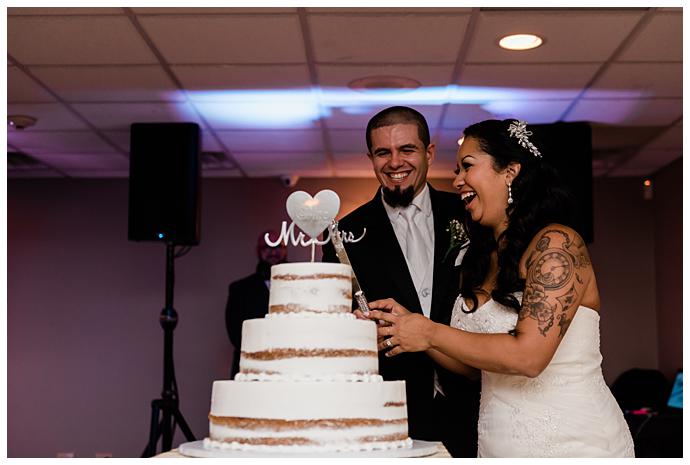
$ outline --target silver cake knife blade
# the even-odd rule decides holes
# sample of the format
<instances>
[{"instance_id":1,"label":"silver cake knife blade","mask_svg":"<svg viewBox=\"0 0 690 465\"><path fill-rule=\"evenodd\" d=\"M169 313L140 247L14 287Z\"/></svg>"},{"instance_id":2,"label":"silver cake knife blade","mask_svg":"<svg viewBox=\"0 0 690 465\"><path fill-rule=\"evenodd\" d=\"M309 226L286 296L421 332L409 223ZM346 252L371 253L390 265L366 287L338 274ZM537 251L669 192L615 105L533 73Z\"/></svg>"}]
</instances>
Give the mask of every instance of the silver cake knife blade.
<instances>
[{"instance_id":1,"label":"silver cake knife blade","mask_svg":"<svg viewBox=\"0 0 690 465\"><path fill-rule=\"evenodd\" d=\"M338 227L338 222L334 219L329 227L331 240L340 263L349 265L352 269L352 283L355 299L364 315L368 315L370 310L369 307L368 302L360 286L345 249Z\"/></svg>"}]
</instances>

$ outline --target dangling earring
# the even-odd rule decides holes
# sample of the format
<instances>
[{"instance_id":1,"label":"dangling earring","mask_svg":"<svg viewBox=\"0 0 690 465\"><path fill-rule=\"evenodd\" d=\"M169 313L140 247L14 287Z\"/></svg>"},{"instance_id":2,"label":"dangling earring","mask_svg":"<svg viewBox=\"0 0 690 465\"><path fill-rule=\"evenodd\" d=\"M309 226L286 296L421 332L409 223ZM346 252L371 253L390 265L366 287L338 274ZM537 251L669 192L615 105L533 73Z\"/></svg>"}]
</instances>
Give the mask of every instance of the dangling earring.
<instances>
[{"instance_id":1,"label":"dangling earring","mask_svg":"<svg viewBox=\"0 0 690 465\"><path fill-rule=\"evenodd\" d=\"M508 184L508 205L512 205L513 203L513 199L512 195L511 184Z\"/></svg>"}]
</instances>

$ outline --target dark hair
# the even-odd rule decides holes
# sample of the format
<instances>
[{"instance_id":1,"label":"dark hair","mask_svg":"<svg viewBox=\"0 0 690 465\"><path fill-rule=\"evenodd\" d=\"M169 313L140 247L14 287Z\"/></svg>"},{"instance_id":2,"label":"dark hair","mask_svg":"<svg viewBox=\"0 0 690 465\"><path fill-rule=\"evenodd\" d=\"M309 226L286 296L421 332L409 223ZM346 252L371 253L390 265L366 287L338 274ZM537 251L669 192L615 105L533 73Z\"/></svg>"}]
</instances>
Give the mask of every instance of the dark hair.
<instances>
[{"instance_id":1,"label":"dark hair","mask_svg":"<svg viewBox=\"0 0 690 465\"><path fill-rule=\"evenodd\" d=\"M367 124L366 133L366 141L369 152L371 152L371 131L378 128L399 124L416 124L418 129L418 135L425 148L430 144L430 135L428 125L423 115L418 111L408 107L402 106L395 106L384 109L372 117Z\"/></svg>"},{"instance_id":2,"label":"dark hair","mask_svg":"<svg viewBox=\"0 0 690 465\"><path fill-rule=\"evenodd\" d=\"M475 293L483 284L488 273L491 253L497 250L499 270L495 287L490 296L499 303L519 311L521 305L512 293L524 290L525 280L520 278L519 265L521 258L530 242L540 229L551 223L558 223L572 227L573 201L571 195L560 180L557 172L547 161L534 155L529 149L520 145L519 140L508 132L508 126L516 120L488 120L468 126L463 133L466 138L474 138L484 152L492 156L492 166L498 172L513 162L521 163L521 169L511 184L513 203L507 206L508 227L495 241L492 230L468 219L468 233L470 237L470 245L462 263L460 293L472 301L471 312L477 309L478 301ZM544 149L533 134L528 139L544 154Z\"/></svg>"}]
</instances>

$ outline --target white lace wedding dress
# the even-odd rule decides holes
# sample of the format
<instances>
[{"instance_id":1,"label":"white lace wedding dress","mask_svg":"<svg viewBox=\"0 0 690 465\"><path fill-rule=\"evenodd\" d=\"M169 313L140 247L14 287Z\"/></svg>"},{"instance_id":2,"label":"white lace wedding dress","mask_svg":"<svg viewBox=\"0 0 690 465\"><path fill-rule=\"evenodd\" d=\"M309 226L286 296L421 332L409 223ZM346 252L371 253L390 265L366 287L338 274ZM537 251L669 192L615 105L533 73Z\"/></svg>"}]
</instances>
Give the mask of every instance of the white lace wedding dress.
<instances>
[{"instance_id":1,"label":"white lace wedding dress","mask_svg":"<svg viewBox=\"0 0 690 465\"><path fill-rule=\"evenodd\" d=\"M482 371L482 385L478 429L478 457L634 457L634 448L629 430L619 407L604 381L601 370L602 357L600 353L599 313L589 308L580 305L551 362L539 376L533 378ZM451 326L474 333L505 333L515 328L518 313L492 300L488 301L473 313L463 313L468 310L464 299L458 296L452 313ZM521 293L515 293L516 297L521 300Z\"/></svg>"}]
</instances>

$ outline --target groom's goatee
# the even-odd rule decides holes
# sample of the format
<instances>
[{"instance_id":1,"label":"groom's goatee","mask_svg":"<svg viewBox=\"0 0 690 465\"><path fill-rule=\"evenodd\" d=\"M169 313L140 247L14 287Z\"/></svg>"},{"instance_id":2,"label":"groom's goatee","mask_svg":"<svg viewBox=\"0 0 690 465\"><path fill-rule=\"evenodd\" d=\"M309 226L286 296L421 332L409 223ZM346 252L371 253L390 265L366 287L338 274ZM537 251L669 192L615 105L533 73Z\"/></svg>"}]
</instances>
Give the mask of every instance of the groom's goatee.
<instances>
[{"instance_id":1,"label":"groom's goatee","mask_svg":"<svg viewBox=\"0 0 690 465\"><path fill-rule=\"evenodd\" d=\"M414 188L410 186L402 190L399 186L394 189L390 189L386 187L382 187L382 191L384 199L390 206L395 207L406 207L410 205L414 197Z\"/></svg>"}]
</instances>

